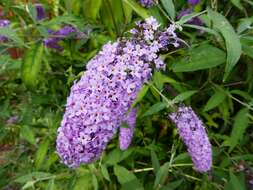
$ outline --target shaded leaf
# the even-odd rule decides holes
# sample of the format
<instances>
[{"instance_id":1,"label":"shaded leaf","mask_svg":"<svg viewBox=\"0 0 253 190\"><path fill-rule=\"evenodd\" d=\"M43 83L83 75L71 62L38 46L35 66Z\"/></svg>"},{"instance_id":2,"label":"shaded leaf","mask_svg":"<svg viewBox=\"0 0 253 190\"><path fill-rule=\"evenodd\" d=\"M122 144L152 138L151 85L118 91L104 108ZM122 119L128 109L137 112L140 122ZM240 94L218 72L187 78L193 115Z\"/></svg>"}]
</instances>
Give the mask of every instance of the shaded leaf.
<instances>
[{"instance_id":1,"label":"shaded leaf","mask_svg":"<svg viewBox=\"0 0 253 190\"><path fill-rule=\"evenodd\" d=\"M163 6L168 14L173 21L175 18L175 8L174 4L172 0L161 0Z\"/></svg>"},{"instance_id":2,"label":"shaded leaf","mask_svg":"<svg viewBox=\"0 0 253 190\"><path fill-rule=\"evenodd\" d=\"M189 53L189 57L185 57L176 61L172 66L172 70L175 72L187 72L200 70L205 69L212 68L221 64L225 63L226 58L226 54L221 50L208 44L203 44L205 45L198 46L197 48L193 48Z\"/></svg>"},{"instance_id":3,"label":"shaded leaf","mask_svg":"<svg viewBox=\"0 0 253 190\"><path fill-rule=\"evenodd\" d=\"M150 107L142 116L143 117L152 115L159 112L160 111L167 107L167 103L165 102L159 102L155 104Z\"/></svg>"},{"instance_id":4,"label":"shaded leaf","mask_svg":"<svg viewBox=\"0 0 253 190\"><path fill-rule=\"evenodd\" d=\"M243 108L236 114L232 130L230 137L224 142L224 145L229 146L229 152L231 152L238 143L242 140L243 136L244 133L249 124L249 121L248 116L249 110L247 108Z\"/></svg>"},{"instance_id":5,"label":"shaded leaf","mask_svg":"<svg viewBox=\"0 0 253 190\"><path fill-rule=\"evenodd\" d=\"M189 90L191 91L187 91L182 93L178 95L172 100L174 103L178 103L183 101L187 99L193 95L198 91L196 90Z\"/></svg>"},{"instance_id":6,"label":"shaded leaf","mask_svg":"<svg viewBox=\"0 0 253 190\"><path fill-rule=\"evenodd\" d=\"M204 111L206 112L216 107L221 103L223 102L226 97L226 94L223 92L219 90L215 91L215 93L208 101L203 110Z\"/></svg>"},{"instance_id":7,"label":"shaded leaf","mask_svg":"<svg viewBox=\"0 0 253 190\"><path fill-rule=\"evenodd\" d=\"M211 19L213 23L213 27L219 31L222 35L224 38L226 46L227 52L227 58L226 62L225 73L223 79L225 81L234 67L238 61L241 55L241 51L242 51L240 40L238 36L235 32L233 28L227 19L222 15L210 9L208 9L209 18Z\"/></svg>"}]
</instances>

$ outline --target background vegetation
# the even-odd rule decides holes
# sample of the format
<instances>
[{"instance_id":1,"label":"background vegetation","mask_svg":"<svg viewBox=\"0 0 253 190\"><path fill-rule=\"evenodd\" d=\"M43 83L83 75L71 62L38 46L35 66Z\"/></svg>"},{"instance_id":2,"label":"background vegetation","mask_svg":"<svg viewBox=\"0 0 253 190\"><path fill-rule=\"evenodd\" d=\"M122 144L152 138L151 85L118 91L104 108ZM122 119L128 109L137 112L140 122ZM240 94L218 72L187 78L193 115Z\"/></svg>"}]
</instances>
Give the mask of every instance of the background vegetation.
<instances>
[{"instance_id":1,"label":"background vegetation","mask_svg":"<svg viewBox=\"0 0 253 190\"><path fill-rule=\"evenodd\" d=\"M149 9L141 7L135 0L41 0L47 15L46 19L38 21L36 15L35 2L22 0L0 0L0 16L11 21L10 27L0 28L0 34L9 37L8 42L0 42L0 189L8 190L23 189L72 189L76 190L89 189L118 189L211 190L215 189L236 190L253 189L253 127L253 32L252 28L253 18L253 0L202 0L193 13L178 20L177 16L181 10L188 7L186 0L160 0L159 4ZM156 72L153 77L153 83L160 92L169 99L191 105L205 123L213 148L213 168L208 174L201 174L194 171L190 158L172 123L167 118L168 112L162 104L162 99L159 93L151 87L143 87L138 100L139 108L137 127L131 147L123 152L118 149L118 139L114 138L98 162L72 170L61 164L55 150L56 131L59 126L64 110L64 105L73 81L79 78L85 69L85 65L100 49L104 43L115 40L134 26L134 22L150 15L154 15L164 27L174 20L183 27L177 34L189 45L168 53L164 53L163 57L167 65L167 72ZM49 36L48 29L58 29L66 25L72 25L84 34L81 39L66 38L60 42L64 50L57 51L43 47L42 40ZM186 21L199 14L204 25L193 25Z\"/></svg>"}]
</instances>

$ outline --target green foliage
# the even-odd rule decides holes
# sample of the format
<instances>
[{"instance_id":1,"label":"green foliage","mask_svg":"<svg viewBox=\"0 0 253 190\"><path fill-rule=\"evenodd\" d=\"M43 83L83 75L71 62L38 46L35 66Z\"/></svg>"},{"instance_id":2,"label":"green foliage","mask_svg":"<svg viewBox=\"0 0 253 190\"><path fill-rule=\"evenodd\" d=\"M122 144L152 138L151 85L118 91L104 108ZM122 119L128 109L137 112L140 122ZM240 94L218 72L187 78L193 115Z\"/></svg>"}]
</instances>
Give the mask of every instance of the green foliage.
<instances>
[{"instance_id":1,"label":"green foliage","mask_svg":"<svg viewBox=\"0 0 253 190\"><path fill-rule=\"evenodd\" d=\"M253 175L253 147L252 143L253 107L253 68L252 64L253 54L253 3L248 0L243 1L235 0L226 1L204 0L194 8L194 12L179 19L177 17L180 11L188 6L184 0L160 0L156 6L149 9L140 6L137 0L63 0L39 1L45 8L47 15L46 19L38 21L36 9L32 1L19 1L1 0L0 5L0 18L7 18L12 21L9 27L0 27L0 35L6 36L10 40L0 43L0 189L11 189L82 190L103 189L114 190L118 189L177 190L244 190L249 189L248 182ZM55 149L55 140L71 85L85 72L85 66L90 59L95 56L106 42L128 35L127 31L134 26L135 22L154 15L161 23L161 27L166 27L171 21L178 25L177 35L183 40L181 47L171 51L171 47L161 55L167 66L165 71L154 72L151 80L144 85L130 109L138 108L138 116L134 138L130 148L125 151L119 150L116 135L112 140L97 162L74 169L68 168L61 163ZM191 105L205 125L213 148L213 170L206 174L202 174L195 172L185 146L179 137L175 128L168 118L168 114L172 112L174 103ZM59 43L65 50L60 52L45 48L42 40L50 36L48 29L58 29L66 25L72 25L85 34L81 39L64 39ZM197 16L202 19L203 25L194 25L188 21Z\"/></svg>"}]
</instances>

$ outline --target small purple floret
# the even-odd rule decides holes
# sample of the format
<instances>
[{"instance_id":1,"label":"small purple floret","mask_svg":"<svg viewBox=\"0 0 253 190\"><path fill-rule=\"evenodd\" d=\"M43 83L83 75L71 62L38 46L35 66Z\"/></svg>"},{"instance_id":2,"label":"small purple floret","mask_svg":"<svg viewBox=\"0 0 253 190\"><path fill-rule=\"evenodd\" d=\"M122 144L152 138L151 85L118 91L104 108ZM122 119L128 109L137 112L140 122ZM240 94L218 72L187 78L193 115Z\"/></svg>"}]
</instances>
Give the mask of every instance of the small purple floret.
<instances>
[{"instance_id":1,"label":"small purple floret","mask_svg":"<svg viewBox=\"0 0 253 190\"><path fill-rule=\"evenodd\" d=\"M191 107L179 106L178 111L169 115L170 119L174 122L178 130L178 132L180 136L183 140L187 147L188 152L191 156L195 169L200 172L206 172L210 170L212 165L212 149L206 131L202 122L194 112Z\"/></svg>"}]
</instances>

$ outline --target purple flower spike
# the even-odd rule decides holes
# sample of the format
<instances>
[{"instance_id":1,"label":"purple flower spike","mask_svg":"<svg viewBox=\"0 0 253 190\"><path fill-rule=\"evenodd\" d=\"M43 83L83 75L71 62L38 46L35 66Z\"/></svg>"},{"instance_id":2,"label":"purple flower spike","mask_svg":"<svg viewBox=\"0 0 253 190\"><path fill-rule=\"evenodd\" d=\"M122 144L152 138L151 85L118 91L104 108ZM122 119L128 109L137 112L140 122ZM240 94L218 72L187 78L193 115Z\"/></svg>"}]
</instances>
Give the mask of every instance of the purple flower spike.
<instances>
[{"instance_id":1,"label":"purple flower spike","mask_svg":"<svg viewBox=\"0 0 253 190\"><path fill-rule=\"evenodd\" d=\"M42 4L35 4L36 9L37 13L37 18L35 19L40 20L41 20L47 17L46 16L45 10Z\"/></svg>"},{"instance_id":2,"label":"purple flower spike","mask_svg":"<svg viewBox=\"0 0 253 190\"><path fill-rule=\"evenodd\" d=\"M187 147L188 151L191 156L195 169L200 172L205 172L209 171L212 165L212 152L211 145L208 138L207 134L202 122L194 112L191 107L188 107L182 106L180 107L179 107L177 112L169 115L170 119L174 122L178 130L180 136L183 140Z\"/></svg>"},{"instance_id":3,"label":"purple flower spike","mask_svg":"<svg viewBox=\"0 0 253 190\"><path fill-rule=\"evenodd\" d=\"M188 4L194 6L195 6L200 3L200 0L188 0Z\"/></svg>"},{"instance_id":4,"label":"purple flower spike","mask_svg":"<svg viewBox=\"0 0 253 190\"><path fill-rule=\"evenodd\" d=\"M8 27L10 25L10 21L6 19L0 19L0 28L3 27ZM4 42L8 40L8 38L6 36L0 35L0 42Z\"/></svg>"},{"instance_id":5,"label":"purple flower spike","mask_svg":"<svg viewBox=\"0 0 253 190\"><path fill-rule=\"evenodd\" d=\"M188 8L189 9L185 9L181 10L177 16L177 19L180 19L182 17L192 13L192 9ZM186 23L190 24L199 25L199 26L203 25L203 22L197 17L195 17L193 18Z\"/></svg>"},{"instance_id":6,"label":"purple flower spike","mask_svg":"<svg viewBox=\"0 0 253 190\"><path fill-rule=\"evenodd\" d=\"M121 150L125 150L128 149L128 148L131 143L133 137L134 131L136 120L136 110L134 109L126 116L126 120L124 121L128 124L128 128L121 127L120 129L119 136L119 145Z\"/></svg>"},{"instance_id":7,"label":"purple flower spike","mask_svg":"<svg viewBox=\"0 0 253 190\"><path fill-rule=\"evenodd\" d=\"M61 126L58 130L57 143L57 151L63 163L71 167L77 167L81 164L86 164L94 161L98 159L108 143L117 131L122 122L128 122L129 128L120 131L120 148L125 149L129 146L133 134L136 116L136 112L133 111L126 117L127 112L136 98L139 91L145 82L149 80L152 75L152 68L160 69L165 67L163 61L159 58L158 53L165 46L159 42L160 35L167 35L167 45L177 40L176 36L172 36L172 28L168 31L159 32L159 23L155 19L151 17L144 22L138 23L138 27L134 30L132 37L124 38L113 43L109 42L103 46L102 50L91 60L87 64L85 73L78 82L73 85L67 101L66 107ZM66 34L59 32L58 34Z\"/></svg>"},{"instance_id":8,"label":"purple flower spike","mask_svg":"<svg viewBox=\"0 0 253 190\"><path fill-rule=\"evenodd\" d=\"M60 51L64 50L62 49L64 48L59 45L59 42L69 36L74 35L71 37L76 38L78 38L80 36L80 32L75 28L71 26L66 26L62 28L54 32L55 31L49 30L48 33L53 36L52 37L44 39L43 41L44 45L48 48L54 49Z\"/></svg>"},{"instance_id":9,"label":"purple flower spike","mask_svg":"<svg viewBox=\"0 0 253 190\"><path fill-rule=\"evenodd\" d=\"M140 4L144 7L149 8L155 5L155 4L154 0L140 0Z\"/></svg>"}]
</instances>

